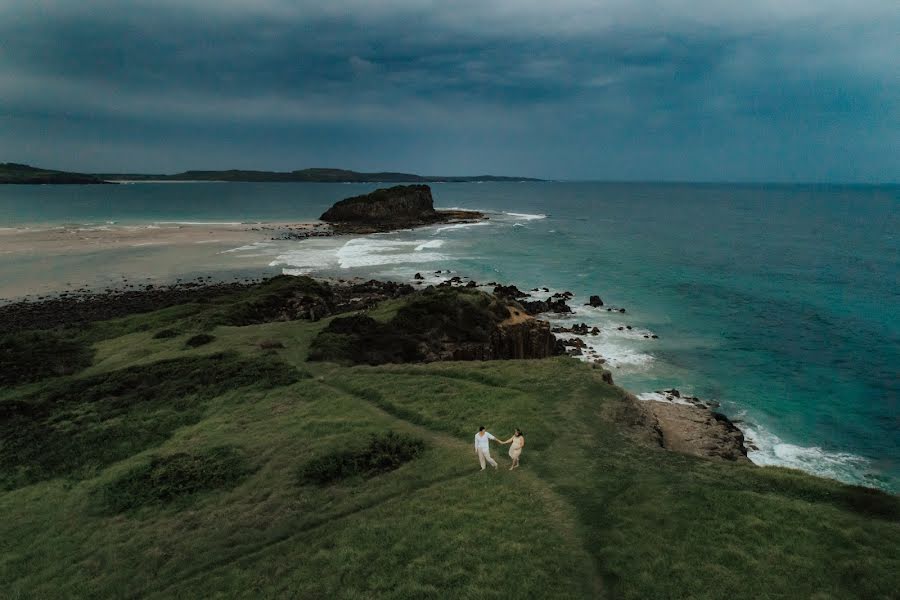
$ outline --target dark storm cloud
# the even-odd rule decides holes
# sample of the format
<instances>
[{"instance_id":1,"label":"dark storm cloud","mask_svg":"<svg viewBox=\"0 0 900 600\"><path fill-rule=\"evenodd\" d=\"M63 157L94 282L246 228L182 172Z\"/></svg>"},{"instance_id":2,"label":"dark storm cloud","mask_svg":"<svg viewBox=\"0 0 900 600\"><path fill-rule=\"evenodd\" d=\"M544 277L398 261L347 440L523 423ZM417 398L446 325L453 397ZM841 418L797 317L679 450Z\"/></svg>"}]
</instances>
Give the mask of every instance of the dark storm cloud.
<instances>
[{"instance_id":1,"label":"dark storm cloud","mask_svg":"<svg viewBox=\"0 0 900 600\"><path fill-rule=\"evenodd\" d=\"M365 169L389 168L435 173L496 172L577 178L845 180L897 180L899 12L893 3L766 2L749 7L730 7L718 2L463 2L440 4L399 0L376 3L349 1L308 5L292 2L4 2L0 2L0 151L2 158L91 170L173 170L198 167L294 168L326 164Z\"/></svg>"}]
</instances>

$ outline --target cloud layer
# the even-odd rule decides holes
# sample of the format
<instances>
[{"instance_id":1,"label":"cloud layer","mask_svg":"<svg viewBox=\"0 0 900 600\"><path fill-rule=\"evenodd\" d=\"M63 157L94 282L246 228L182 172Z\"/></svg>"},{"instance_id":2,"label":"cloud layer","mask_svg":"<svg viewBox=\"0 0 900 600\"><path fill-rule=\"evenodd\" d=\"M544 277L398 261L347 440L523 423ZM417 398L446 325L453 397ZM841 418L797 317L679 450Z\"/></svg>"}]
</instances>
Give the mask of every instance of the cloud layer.
<instances>
[{"instance_id":1,"label":"cloud layer","mask_svg":"<svg viewBox=\"0 0 900 600\"><path fill-rule=\"evenodd\" d=\"M614 1L537 2L532 0L438 3L403 0L300 3L284 0L240 1L0 1L0 158L82 170L160 171L230 167L287 169L315 166L405 170L437 174L495 172L560 178L823 181L897 181L900 174L900 70L900 11L895 2L769 1L759 3Z\"/></svg>"}]
</instances>

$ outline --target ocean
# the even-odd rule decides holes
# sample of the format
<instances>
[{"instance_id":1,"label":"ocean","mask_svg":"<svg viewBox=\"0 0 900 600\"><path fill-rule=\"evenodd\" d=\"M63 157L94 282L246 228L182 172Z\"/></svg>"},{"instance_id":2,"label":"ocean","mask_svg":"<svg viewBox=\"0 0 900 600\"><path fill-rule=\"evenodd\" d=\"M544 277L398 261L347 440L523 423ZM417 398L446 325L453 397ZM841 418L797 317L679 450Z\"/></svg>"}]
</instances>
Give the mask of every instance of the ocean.
<instances>
[{"instance_id":1,"label":"ocean","mask_svg":"<svg viewBox=\"0 0 900 600\"><path fill-rule=\"evenodd\" d=\"M596 324L602 333L584 338L606 361L617 383L646 398L667 387L721 403L721 410L736 420L756 449L749 454L755 463L787 466L852 483L900 492L900 237L900 186L657 184L549 182L432 184L436 207L483 210L491 217L485 223L438 226L386 234L256 243L216 253L217 264L256 265L260 272L412 280L416 272L435 283L454 275L515 284L525 291L537 287L574 293L575 314L554 322ZM24 228L76 223L89 227L150 226L159 222L232 222L313 220L336 200L380 187L374 184L145 183L114 186L0 186L0 227ZM97 272L115 272L115 260L97 253L95 260ZM23 268L0 254L0 277ZM583 305L591 294L600 295L607 306L596 308ZM33 259L28 270L55 268L46 261ZM181 272L196 272L198 265L182 264ZM626 313L606 311L607 307L626 308Z\"/></svg>"}]
</instances>

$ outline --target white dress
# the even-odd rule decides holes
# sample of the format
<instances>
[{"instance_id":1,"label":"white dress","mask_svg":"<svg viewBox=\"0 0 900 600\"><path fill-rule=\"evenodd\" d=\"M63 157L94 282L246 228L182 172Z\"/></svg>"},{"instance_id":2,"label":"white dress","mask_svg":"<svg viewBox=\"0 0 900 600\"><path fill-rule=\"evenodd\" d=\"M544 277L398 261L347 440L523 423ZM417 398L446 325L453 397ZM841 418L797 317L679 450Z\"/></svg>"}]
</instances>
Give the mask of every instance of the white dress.
<instances>
[{"instance_id":1,"label":"white dress","mask_svg":"<svg viewBox=\"0 0 900 600\"><path fill-rule=\"evenodd\" d=\"M522 449L525 441L523 436L514 436L511 443L509 451L509 456L513 459L517 459L521 455Z\"/></svg>"}]
</instances>

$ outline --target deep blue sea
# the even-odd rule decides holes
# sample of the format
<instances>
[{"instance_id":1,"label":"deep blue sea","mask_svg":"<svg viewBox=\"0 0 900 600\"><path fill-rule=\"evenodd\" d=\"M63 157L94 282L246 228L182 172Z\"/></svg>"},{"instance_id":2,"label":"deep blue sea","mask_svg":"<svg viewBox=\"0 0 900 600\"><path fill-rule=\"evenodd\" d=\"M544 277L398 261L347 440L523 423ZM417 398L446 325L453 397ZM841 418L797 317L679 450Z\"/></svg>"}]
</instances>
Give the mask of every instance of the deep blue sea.
<instances>
[{"instance_id":1,"label":"deep blue sea","mask_svg":"<svg viewBox=\"0 0 900 600\"><path fill-rule=\"evenodd\" d=\"M219 256L219 260L258 260L260 270L409 280L418 271L434 282L455 273L476 279L575 292L577 313L568 320L600 326L601 336L584 338L609 363L617 383L649 399L654 391L670 387L721 403L723 412L736 419L758 449L750 454L756 463L785 465L854 483L900 491L900 209L900 187L571 183L433 184L436 206L481 209L491 214L488 223L465 226L442 226L371 236L256 243ZM377 185L309 184L146 183L115 186L0 187L0 227L32 227L39 223L148 224L161 221L278 221L314 219L335 200L372 190ZM581 306L590 294L599 294L607 305L626 308L625 314Z\"/></svg>"}]
</instances>

